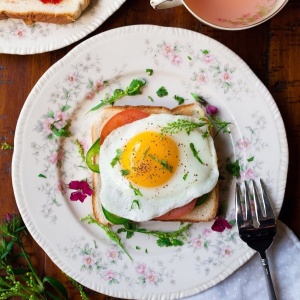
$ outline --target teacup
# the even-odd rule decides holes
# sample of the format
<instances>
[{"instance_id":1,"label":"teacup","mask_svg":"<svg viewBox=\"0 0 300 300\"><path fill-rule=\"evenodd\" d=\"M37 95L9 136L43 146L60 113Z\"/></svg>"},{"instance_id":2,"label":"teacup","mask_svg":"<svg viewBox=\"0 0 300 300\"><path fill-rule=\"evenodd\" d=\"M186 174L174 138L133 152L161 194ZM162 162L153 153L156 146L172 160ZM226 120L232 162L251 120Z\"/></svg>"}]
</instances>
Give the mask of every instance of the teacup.
<instances>
[{"instance_id":1,"label":"teacup","mask_svg":"<svg viewBox=\"0 0 300 300\"><path fill-rule=\"evenodd\" d=\"M163 9L178 6L183 4L198 20L212 27L225 30L238 30L250 28L260 24L271 18L276 14L284 7L288 0L151 0L150 3L153 8L158 9Z\"/></svg>"}]
</instances>

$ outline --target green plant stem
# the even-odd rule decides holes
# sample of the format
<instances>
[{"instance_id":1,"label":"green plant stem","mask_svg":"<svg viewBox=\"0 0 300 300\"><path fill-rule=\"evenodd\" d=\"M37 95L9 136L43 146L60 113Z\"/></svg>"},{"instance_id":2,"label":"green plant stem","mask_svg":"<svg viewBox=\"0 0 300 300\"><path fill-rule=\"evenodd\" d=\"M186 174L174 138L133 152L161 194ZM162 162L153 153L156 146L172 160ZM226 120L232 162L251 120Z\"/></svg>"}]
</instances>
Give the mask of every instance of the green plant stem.
<instances>
[{"instance_id":1,"label":"green plant stem","mask_svg":"<svg viewBox=\"0 0 300 300\"><path fill-rule=\"evenodd\" d=\"M23 246L21 242L17 242L18 245L22 251L23 254L27 262L34 277L38 284L39 292L43 292L44 295L44 286L42 282L35 271L31 263L30 259Z\"/></svg>"}]
</instances>

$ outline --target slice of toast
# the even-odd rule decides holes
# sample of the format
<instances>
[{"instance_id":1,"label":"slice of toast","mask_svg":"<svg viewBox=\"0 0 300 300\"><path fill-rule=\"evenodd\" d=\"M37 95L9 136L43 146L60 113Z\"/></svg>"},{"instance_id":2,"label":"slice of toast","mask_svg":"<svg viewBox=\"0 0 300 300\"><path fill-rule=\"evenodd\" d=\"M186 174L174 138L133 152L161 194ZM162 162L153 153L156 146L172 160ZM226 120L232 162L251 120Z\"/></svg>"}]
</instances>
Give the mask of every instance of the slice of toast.
<instances>
[{"instance_id":1,"label":"slice of toast","mask_svg":"<svg viewBox=\"0 0 300 300\"><path fill-rule=\"evenodd\" d=\"M39 0L0 0L0 20L8 18L22 19L27 25L37 22L42 22L60 24L67 24L73 22L80 17L82 13L90 4L90 0L62 0L58 4L48 3L44 3Z\"/></svg>"},{"instance_id":2,"label":"slice of toast","mask_svg":"<svg viewBox=\"0 0 300 300\"><path fill-rule=\"evenodd\" d=\"M189 213L175 220L168 220L171 221L194 222L207 222L213 220L216 216L219 202L218 187L218 183L210 193L208 199L202 204L196 207ZM197 118L205 116L205 113L199 104L195 103L191 104L183 105L171 109L159 106L135 106L134 108L141 110L150 114L158 114L162 113L166 114L183 115ZM99 111L99 115L96 122L92 125L92 144L99 138L102 129L106 123L111 117L120 112L131 107L132 106L112 106L100 109ZM101 179L99 174L93 172L92 176L93 186L92 204L94 215L98 222L104 225L112 225L105 217L101 206L101 202L99 198L99 195L101 187ZM98 163L98 157L94 157L94 163Z\"/></svg>"}]
</instances>

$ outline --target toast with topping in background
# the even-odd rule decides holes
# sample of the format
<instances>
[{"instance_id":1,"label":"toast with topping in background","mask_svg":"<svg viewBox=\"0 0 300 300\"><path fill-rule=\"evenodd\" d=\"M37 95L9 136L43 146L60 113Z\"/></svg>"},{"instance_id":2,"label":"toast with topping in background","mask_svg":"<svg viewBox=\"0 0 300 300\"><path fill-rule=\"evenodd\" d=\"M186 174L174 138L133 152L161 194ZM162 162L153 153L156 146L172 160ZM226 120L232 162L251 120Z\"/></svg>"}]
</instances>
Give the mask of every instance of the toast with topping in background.
<instances>
[{"instance_id":1,"label":"toast with topping in background","mask_svg":"<svg viewBox=\"0 0 300 300\"><path fill-rule=\"evenodd\" d=\"M60 24L66 24L71 23L78 19L86 8L90 5L90 0L22 0L0 0L0 20L10 18L18 19L22 19L27 25L37 22L42 22Z\"/></svg>"}]
</instances>

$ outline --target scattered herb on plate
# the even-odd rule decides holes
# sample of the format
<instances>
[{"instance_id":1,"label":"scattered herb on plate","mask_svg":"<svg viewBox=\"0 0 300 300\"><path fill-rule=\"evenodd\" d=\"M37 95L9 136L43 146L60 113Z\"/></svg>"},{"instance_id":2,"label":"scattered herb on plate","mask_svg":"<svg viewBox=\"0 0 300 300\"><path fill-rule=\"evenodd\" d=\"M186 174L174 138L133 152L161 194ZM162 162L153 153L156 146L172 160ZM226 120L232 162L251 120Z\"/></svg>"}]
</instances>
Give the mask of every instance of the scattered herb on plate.
<instances>
[{"instance_id":1,"label":"scattered herb on plate","mask_svg":"<svg viewBox=\"0 0 300 300\"><path fill-rule=\"evenodd\" d=\"M167 89L163 86L159 88L156 93L158 97L164 97L168 95L168 93Z\"/></svg>"}]
</instances>

